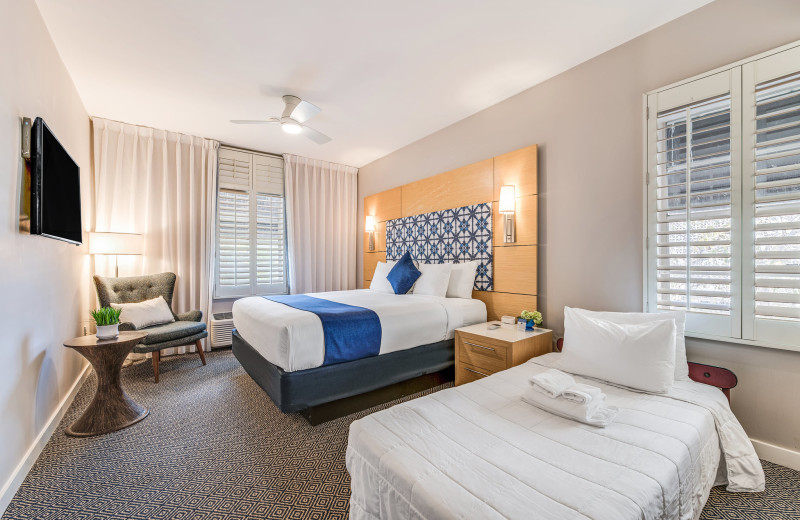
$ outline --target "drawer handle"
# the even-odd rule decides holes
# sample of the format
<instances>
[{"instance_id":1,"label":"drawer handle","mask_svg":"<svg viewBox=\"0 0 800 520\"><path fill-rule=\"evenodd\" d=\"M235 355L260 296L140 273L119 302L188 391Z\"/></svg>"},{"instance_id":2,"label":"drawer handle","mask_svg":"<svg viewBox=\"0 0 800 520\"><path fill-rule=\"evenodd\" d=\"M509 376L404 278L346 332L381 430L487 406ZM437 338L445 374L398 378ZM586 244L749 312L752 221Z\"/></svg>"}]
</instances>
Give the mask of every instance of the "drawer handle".
<instances>
[{"instance_id":1,"label":"drawer handle","mask_svg":"<svg viewBox=\"0 0 800 520\"><path fill-rule=\"evenodd\" d=\"M478 374L485 377L487 377L491 374L486 374L479 371L475 370L465 367L462 367L466 370L473 373Z\"/></svg>"},{"instance_id":2,"label":"drawer handle","mask_svg":"<svg viewBox=\"0 0 800 520\"><path fill-rule=\"evenodd\" d=\"M470 346L479 348L492 351L494 352L497 351L493 348L480 345L464 341L465 344Z\"/></svg>"}]
</instances>

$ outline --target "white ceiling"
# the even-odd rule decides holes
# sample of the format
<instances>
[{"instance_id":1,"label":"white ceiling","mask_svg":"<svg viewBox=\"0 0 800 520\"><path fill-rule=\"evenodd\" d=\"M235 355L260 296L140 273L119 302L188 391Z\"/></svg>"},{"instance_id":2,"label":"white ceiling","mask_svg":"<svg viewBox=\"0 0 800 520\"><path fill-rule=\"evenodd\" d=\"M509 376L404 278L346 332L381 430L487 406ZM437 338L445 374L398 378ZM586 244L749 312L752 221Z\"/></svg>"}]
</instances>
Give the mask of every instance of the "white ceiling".
<instances>
[{"instance_id":1,"label":"white ceiling","mask_svg":"<svg viewBox=\"0 0 800 520\"><path fill-rule=\"evenodd\" d=\"M361 166L511 96L711 1L701 0L377 0L227 0L35 0L90 115L217 139L226 144L275 153L291 153L357 166ZM282 113L282 94L294 94L319 106L323 111L308 123L334 139L320 146L303 137L284 135L278 126L236 126L229 119L260 119Z\"/></svg>"}]
</instances>

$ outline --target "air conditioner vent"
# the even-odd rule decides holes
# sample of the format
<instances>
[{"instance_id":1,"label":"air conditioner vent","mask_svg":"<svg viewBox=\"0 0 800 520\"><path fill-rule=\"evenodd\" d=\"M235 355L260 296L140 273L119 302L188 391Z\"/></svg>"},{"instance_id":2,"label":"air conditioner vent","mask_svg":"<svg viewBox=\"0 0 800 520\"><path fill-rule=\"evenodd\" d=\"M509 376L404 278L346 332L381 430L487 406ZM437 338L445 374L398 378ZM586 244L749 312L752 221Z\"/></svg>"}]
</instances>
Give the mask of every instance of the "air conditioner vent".
<instances>
[{"instance_id":1,"label":"air conditioner vent","mask_svg":"<svg viewBox=\"0 0 800 520\"><path fill-rule=\"evenodd\" d=\"M223 347L232 345L232 340L233 320L231 312L213 314L209 324L209 331L212 349L213 348Z\"/></svg>"}]
</instances>

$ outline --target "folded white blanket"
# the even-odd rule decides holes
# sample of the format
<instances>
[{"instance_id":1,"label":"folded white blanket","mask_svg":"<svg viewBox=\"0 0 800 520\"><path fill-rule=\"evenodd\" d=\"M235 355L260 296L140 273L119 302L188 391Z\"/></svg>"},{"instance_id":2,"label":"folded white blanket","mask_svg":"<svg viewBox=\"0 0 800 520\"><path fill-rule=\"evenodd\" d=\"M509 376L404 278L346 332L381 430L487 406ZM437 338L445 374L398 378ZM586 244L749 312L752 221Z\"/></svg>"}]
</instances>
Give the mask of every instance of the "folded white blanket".
<instances>
[{"instance_id":1,"label":"folded white blanket","mask_svg":"<svg viewBox=\"0 0 800 520\"><path fill-rule=\"evenodd\" d=\"M593 402L596 400L600 401L605 399L605 395L600 388L582 383L577 383L563 391L562 395L565 399L582 404Z\"/></svg>"},{"instance_id":2,"label":"folded white blanket","mask_svg":"<svg viewBox=\"0 0 800 520\"><path fill-rule=\"evenodd\" d=\"M576 384L574 379L568 374L556 369L549 369L541 373L531 377L528 381L533 385L539 387L540 392L553 398L560 396L568 388Z\"/></svg>"},{"instance_id":3,"label":"folded white blanket","mask_svg":"<svg viewBox=\"0 0 800 520\"><path fill-rule=\"evenodd\" d=\"M523 401L536 407L556 415L594 426L605 427L609 425L619 412L618 408L606 405L604 397L596 399L589 403L582 404L563 398L551 398L532 387L526 390L522 397Z\"/></svg>"}]
</instances>

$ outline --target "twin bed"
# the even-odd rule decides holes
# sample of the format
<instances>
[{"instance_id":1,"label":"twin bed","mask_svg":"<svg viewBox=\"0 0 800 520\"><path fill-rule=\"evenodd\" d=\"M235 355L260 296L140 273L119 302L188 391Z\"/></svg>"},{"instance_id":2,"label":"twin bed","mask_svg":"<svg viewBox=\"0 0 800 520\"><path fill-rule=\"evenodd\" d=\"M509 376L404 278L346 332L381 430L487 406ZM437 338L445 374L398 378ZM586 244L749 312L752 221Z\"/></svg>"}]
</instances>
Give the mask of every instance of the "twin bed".
<instances>
[{"instance_id":1,"label":"twin bed","mask_svg":"<svg viewBox=\"0 0 800 520\"><path fill-rule=\"evenodd\" d=\"M398 518L694 519L698 518L712 486L725 483L731 491L763 491L764 476L752 446L719 389L691 381L677 381L669 393L661 395L636 392L580 377L576 380L600 386L608 397L608 403L621 409L615 422L603 429L562 418L526 404L520 399L531 376L552 367L558 369L562 354L551 353L483 379L394 406L352 423L345 462L352 478L351 519Z\"/></svg>"}]
</instances>

